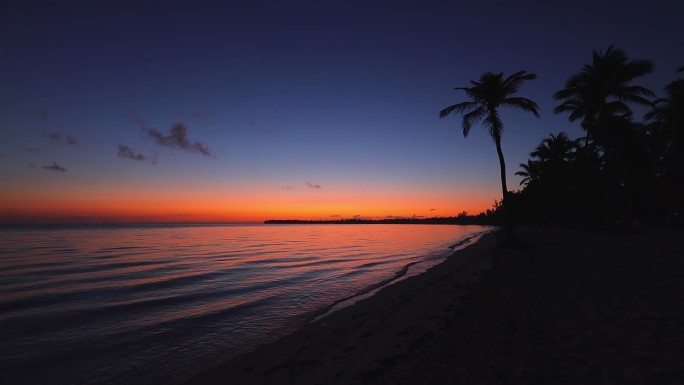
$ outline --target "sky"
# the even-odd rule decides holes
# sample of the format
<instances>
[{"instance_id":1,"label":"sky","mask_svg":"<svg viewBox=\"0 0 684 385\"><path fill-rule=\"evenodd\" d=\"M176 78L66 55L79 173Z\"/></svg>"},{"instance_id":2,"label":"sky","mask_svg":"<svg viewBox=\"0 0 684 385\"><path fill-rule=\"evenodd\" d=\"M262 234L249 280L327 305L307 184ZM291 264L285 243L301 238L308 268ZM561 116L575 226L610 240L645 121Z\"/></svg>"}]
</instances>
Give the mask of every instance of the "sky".
<instances>
[{"instance_id":1,"label":"sky","mask_svg":"<svg viewBox=\"0 0 684 385\"><path fill-rule=\"evenodd\" d=\"M478 125L464 139L459 115L439 120L439 110L467 99L453 87L466 86L486 71L510 74L523 69L539 76L521 87L519 94L539 103L541 119L521 111L502 111L504 126L502 145L506 159L509 190L519 189L520 178L514 175L544 137L563 131L573 138L583 135L579 125L551 112L558 103L551 97L569 77L590 61L592 50L605 50L611 43L625 50L631 59L652 59L656 70L638 81L662 96L662 87L676 78L675 69L684 65L682 6L676 1L477 1L248 1L3 1L0 12L0 223L147 222L258 222L268 219L314 219L454 216L463 211L474 215L491 207L501 195L498 160L492 139Z\"/></svg>"}]
</instances>

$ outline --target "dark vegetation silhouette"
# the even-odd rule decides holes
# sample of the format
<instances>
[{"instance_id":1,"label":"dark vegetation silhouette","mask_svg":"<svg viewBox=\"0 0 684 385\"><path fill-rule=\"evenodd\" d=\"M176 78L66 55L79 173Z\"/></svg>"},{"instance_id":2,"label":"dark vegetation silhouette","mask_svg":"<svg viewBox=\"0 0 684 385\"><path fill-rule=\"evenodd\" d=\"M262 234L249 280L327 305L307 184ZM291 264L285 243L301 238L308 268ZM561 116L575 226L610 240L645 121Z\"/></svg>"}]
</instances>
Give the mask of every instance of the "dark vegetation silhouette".
<instances>
[{"instance_id":1,"label":"dark vegetation silhouette","mask_svg":"<svg viewBox=\"0 0 684 385\"><path fill-rule=\"evenodd\" d=\"M684 80L677 78L665 87L665 97L655 99L655 92L634 83L642 76L652 72L653 64L647 60L630 60L623 50L610 45L605 52L594 51L591 62L567 80L565 87L553 95L560 103L553 112L569 114L570 122L578 121L587 135L573 140L564 133L553 134L543 140L516 174L523 177L520 191L509 193L506 204L517 222L572 225L608 230L632 230L641 225L681 225L684 172ZM642 120L634 120L634 107L648 111ZM676 72L684 71L684 66Z\"/></svg>"},{"instance_id":2,"label":"dark vegetation silhouette","mask_svg":"<svg viewBox=\"0 0 684 385\"><path fill-rule=\"evenodd\" d=\"M547 135L531 153L530 157L515 174L522 177L519 191L509 191L506 180L505 162L501 145L503 126L498 111L502 107L513 107L539 115L537 104L526 98L514 96L524 81L535 79L536 75L522 70L504 79L503 73L485 73L469 87L457 87L471 99L440 110L441 119L457 112L462 116L463 133L466 138L473 124L481 122L494 141L500 163L502 194L501 201L494 200L493 208L474 216L463 213L457 217L439 218L399 218L379 220L347 219L320 221L267 221L267 223L374 223L469 224L506 225L507 242L514 243L513 224L520 223L551 225L567 225L603 231L632 231L642 225L667 225L682 226L682 202L684 198L684 79L679 77L684 71L684 65L676 70L676 78L664 87L664 95L658 99L654 92L638 84L639 78L653 71L653 64L647 60L631 60L623 50L610 45L605 51L593 51L590 63L583 66L578 73L570 76L562 89L552 95L560 102L553 112L568 115L570 122L578 122L585 133L583 137L571 138L564 132ZM634 119L636 107L644 119Z\"/></svg>"},{"instance_id":3,"label":"dark vegetation silhouette","mask_svg":"<svg viewBox=\"0 0 684 385\"><path fill-rule=\"evenodd\" d=\"M472 125L482 122L484 128L487 129L495 144L500 166L500 173L502 192L502 204L500 208L503 212L503 218L506 229L506 243L515 243L512 218L509 208L509 193L506 180L506 172L505 161L501 145L501 139L504 127L499 115L499 107L510 107L530 112L539 117L537 104L533 101L524 97L514 96L524 81L536 79L536 75L525 71L519 71L505 78L503 73L495 74L491 72L482 73L478 81L471 81L471 87L457 87L456 90L463 90L471 100L452 105L440 111L440 119L455 113L462 114L463 137L467 137Z\"/></svg>"},{"instance_id":4,"label":"dark vegetation silhouette","mask_svg":"<svg viewBox=\"0 0 684 385\"><path fill-rule=\"evenodd\" d=\"M451 225L492 225L496 220L495 210L487 210L477 215L469 215L466 213L462 213L455 217L441 217L423 218L413 217L399 218L377 219L364 219L352 218L321 220L308 220L290 219L280 220L272 219L264 221L265 224L396 224Z\"/></svg>"}]
</instances>

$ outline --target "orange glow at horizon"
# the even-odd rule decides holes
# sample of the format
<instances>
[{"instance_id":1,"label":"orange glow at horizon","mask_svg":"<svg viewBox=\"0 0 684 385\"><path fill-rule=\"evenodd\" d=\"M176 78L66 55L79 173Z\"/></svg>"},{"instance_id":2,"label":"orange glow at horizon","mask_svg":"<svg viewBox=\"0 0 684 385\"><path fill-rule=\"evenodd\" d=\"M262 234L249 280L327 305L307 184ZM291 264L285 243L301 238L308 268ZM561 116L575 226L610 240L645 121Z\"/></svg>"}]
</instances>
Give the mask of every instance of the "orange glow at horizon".
<instances>
[{"instance_id":1,"label":"orange glow at horizon","mask_svg":"<svg viewBox=\"0 0 684 385\"><path fill-rule=\"evenodd\" d=\"M442 217L455 216L464 210L470 214L477 214L490 208L496 196L481 192L472 191L460 194L441 194L428 191L410 191L396 192L376 191L372 193L316 191L267 191L255 192L239 191L177 190L160 194L150 190L137 191L136 196L112 189L105 191L91 191L89 195L79 191L65 191L49 194L40 192L4 194L0 208L0 223L89 223L102 222L131 223L210 222L261 222L268 219L322 220L359 217L375 219L390 217Z\"/></svg>"}]
</instances>

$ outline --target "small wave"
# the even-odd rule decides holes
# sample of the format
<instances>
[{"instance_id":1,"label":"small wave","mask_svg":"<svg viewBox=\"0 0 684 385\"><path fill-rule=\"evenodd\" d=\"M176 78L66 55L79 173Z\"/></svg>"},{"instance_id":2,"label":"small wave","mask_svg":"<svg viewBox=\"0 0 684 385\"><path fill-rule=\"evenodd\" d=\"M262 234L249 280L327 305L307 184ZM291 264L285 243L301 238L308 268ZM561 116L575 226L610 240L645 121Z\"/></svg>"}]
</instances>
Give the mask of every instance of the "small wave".
<instances>
[{"instance_id":1,"label":"small wave","mask_svg":"<svg viewBox=\"0 0 684 385\"><path fill-rule=\"evenodd\" d=\"M371 267L393 263L393 261L385 260L383 261L371 262L367 263L357 266L357 268L363 269Z\"/></svg>"},{"instance_id":2,"label":"small wave","mask_svg":"<svg viewBox=\"0 0 684 385\"><path fill-rule=\"evenodd\" d=\"M352 304L375 293L384 287L401 280L406 277L411 267L422 263L431 258L424 260L420 260L409 263L405 265L391 277L377 283L369 286L349 296L339 299L322 309L313 313L313 315L310 319L309 323L313 323L340 309ZM473 242L492 230L488 230L473 234L460 240L460 241L447 247L455 252L458 247L459 249ZM351 272L344 275L354 274L358 272ZM443 256L438 259L444 259Z\"/></svg>"}]
</instances>

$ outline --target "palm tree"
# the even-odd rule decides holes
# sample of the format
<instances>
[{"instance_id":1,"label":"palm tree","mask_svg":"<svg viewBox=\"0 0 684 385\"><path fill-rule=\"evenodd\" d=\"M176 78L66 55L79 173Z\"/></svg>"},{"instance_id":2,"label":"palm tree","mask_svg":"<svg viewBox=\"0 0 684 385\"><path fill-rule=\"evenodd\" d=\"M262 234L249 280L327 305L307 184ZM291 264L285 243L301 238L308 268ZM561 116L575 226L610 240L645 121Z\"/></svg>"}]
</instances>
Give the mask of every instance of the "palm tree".
<instances>
[{"instance_id":1,"label":"palm tree","mask_svg":"<svg viewBox=\"0 0 684 385\"><path fill-rule=\"evenodd\" d=\"M541 179L541 162L537 160L528 159L527 163L520 163L519 166L522 170L515 172L515 175L524 177L519 184L522 186L527 186L533 184Z\"/></svg>"},{"instance_id":2,"label":"palm tree","mask_svg":"<svg viewBox=\"0 0 684 385\"><path fill-rule=\"evenodd\" d=\"M604 53L600 51L593 51L592 63L583 66L581 72L570 77L565 84L565 88L555 93L553 98L564 101L554 109L555 113L569 112L570 122L581 119L581 126L587 133L586 144L589 144L590 136L593 141L597 135L604 135L611 120L615 118L631 118L632 112L628 104L652 105L646 97L653 97L654 93L646 88L629 84L635 79L653 71L653 64L647 60L629 60L624 51L611 45Z\"/></svg>"},{"instance_id":3,"label":"palm tree","mask_svg":"<svg viewBox=\"0 0 684 385\"><path fill-rule=\"evenodd\" d=\"M615 207L617 200L613 197L623 191L631 191L632 186L625 187L625 175L634 170L627 170L619 163L620 153L629 147L633 129L631 104L653 106L647 98L655 95L651 90L631 83L637 78L652 72L653 66L649 60L630 60L624 51L611 45L605 52L593 51L591 64L584 65L580 72L570 77L566 83L565 88L555 93L554 98L563 102L553 110L557 113L568 112L570 121L581 120L581 126L586 132L585 147L592 145L600 152L603 162L603 174L605 199L603 203L605 219L609 219L611 205ZM590 149L582 153L590 153L594 149Z\"/></svg>"},{"instance_id":4,"label":"palm tree","mask_svg":"<svg viewBox=\"0 0 684 385\"><path fill-rule=\"evenodd\" d=\"M684 111L684 79L678 78L667 85L665 88L668 97L656 99L651 110L645 115L646 119L655 121L654 125L663 132L666 137L670 151L681 156L681 151L684 151ZM679 73L684 72L684 67L680 67L677 71Z\"/></svg>"},{"instance_id":5,"label":"palm tree","mask_svg":"<svg viewBox=\"0 0 684 385\"><path fill-rule=\"evenodd\" d=\"M655 166L656 185L660 186L660 196L652 201L658 201L667 210L669 215L674 212L682 212L682 206L681 197L684 192L684 186L681 181L684 174L684 79L678 78L665 86L666 96L655 100L653 109L646 114L646 119L653 121L649 124L650 142L650 148L654 153L650 156L655 159ZM680 73L684 72L684 67L680 67L676 72Z\"/></svg>"},{"instance_id":6,"label":"palm tree","mask_svg":"<svg viewBox=\"0 0 684 385\"><path fill-rule=\"evenodd\" d=\"M536 74L523 71L519 71L505 78L503 73L495 74L491 72L483 73L478 81L471 81L471 87L457 87L456 90L463 90L471 100L452 105L440 111L440 119L455 113L462 114L462 122L463 134L466 138L472 126L481 121L494 141L499 161L503 203L503 208L507 231L507 239L509 243L514 242L511 219L507 205L508 191L506 181L505 161L501 145L501 138L503 131L503 125L498 112L499 107L511 107L530 112L539 117L537 104L533 101L523 97L515 96L523 82L527 80L532 80L536 78Z\"/></svg>"},{"instance_id":7,"label":"palm tree","mask_svg":"<svg viewBox=\"0 0 684 385\"><path fill-rule=\"evenodd\" d=\"M561 132L556 135L551 134L540 143L537 147L530 155L534 157L538 157L542 162L553 165L567 164L572 159L577 148L577 143L569 138L564 132Z\"/></svg>"}]
</instances>

